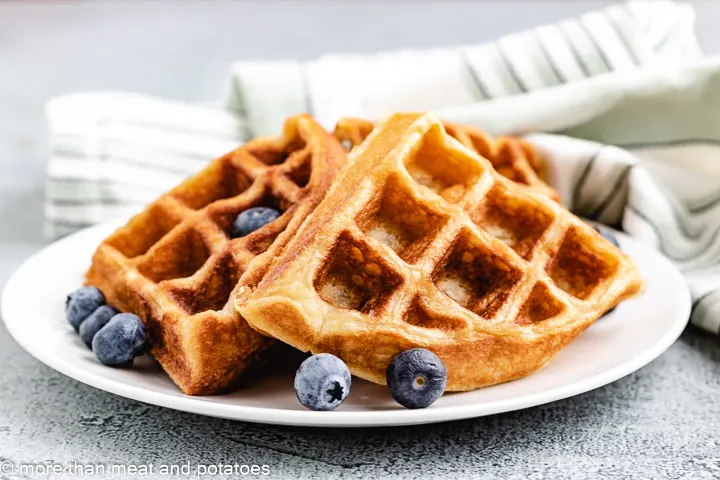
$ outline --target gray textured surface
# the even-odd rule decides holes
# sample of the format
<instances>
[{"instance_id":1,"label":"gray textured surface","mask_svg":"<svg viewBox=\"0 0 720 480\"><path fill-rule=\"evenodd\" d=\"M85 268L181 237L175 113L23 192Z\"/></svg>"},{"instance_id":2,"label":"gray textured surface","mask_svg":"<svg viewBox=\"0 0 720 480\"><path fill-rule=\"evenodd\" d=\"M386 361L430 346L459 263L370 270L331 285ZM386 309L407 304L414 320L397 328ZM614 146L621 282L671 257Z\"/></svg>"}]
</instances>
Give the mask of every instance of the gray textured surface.
<instances>
[{"instance_id":1,"label":"gray textured surface","mask_svg":"<svg viewBox=\"0 0 720 480\"><path fill-rule=\"evenodd\" d=\"M551 405L481 419L430 426L379 430L315 430L263 426L205 418L146 405L104 393L61 376L24 353L0 326L0 461L159 464L255 463L269 465L272 477L410 477L563 478L628 477L711 478L720 476L720 368L720 347L717 339L691 328L662 357L636 373L606 387ZM292 2L285 3L259 2L148 3L0 3L0 288L14 267L45 243L41 230L42 173L46 145L41 104L55 94L92 88L118 88L141 91L177 99L211 101L217 98L229 61L243 57L311 57L327 51L368 51L393 47L477 42L524 27L592 10L610 2L425 2L415 3L353 2ZM720 4L698 1L700 41L706 51L717 52Z\"/></svg>"}]
</instances>

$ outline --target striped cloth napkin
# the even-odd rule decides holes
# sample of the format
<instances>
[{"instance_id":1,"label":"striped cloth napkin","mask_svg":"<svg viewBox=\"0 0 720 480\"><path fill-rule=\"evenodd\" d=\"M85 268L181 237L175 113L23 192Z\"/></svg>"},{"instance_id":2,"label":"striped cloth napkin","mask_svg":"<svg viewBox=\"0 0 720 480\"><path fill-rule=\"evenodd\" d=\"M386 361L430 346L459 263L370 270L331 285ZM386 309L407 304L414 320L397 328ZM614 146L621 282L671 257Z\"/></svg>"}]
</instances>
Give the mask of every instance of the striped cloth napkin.
<instances>
[{"instance_id":1,"label":"striped cloth napkin","mask_svg":"<svg viewBox=\"0 0 720 480\"><path fill-rule=\"evenodd\" d=\"M493 133L526 134L550 162L550 182L558 189L565 204L577 214L615 226L662 251L685 273L695 301L692 322L717 334L720 329L720 119L720 61L702 57L693 32L694 13L689 5L671 2L637 1L505 37L490 43L446 49L389 52L373 55L333 55L310 62L240 62L233 66L224 108L198 106L122 92L79 93L50 100L47 106L52 148L48 169L46 213L48 235L56 237L111 217L133 213L218 155L257 135L276 134L287 115L308 111L329 129L340 116L351 115L373 119L395 110L431 110L448 119L477 125Z\"/></svg>"}]
</instances>

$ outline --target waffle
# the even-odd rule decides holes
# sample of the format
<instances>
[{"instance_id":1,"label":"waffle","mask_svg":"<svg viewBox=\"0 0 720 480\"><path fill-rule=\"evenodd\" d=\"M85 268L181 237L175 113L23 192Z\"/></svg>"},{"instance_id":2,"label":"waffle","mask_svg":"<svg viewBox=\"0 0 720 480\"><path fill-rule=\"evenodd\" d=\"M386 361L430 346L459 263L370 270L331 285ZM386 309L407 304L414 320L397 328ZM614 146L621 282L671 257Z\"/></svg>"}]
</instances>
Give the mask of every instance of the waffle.
<instances>
[{"instance_id":1,"label":"waffle","mask_svg":"<svg viewBox=\"0 0 720 480\"><path fill-rule=\"evenodd\" d=\"M139 315L147 325L151 340L151 353L184 393L193 395L220 393L236 385L244 372L261 363L274 342L250 328L229 300L232 290L239 286L257 284L279 253L296 232L302 222L323 197L347 155L340 144L308 116L296 116L287 120L282 138L257 139L209 164L205 169L166 194L101 243L95 254L85 281L102 289L110 304L121 310ZM228 232L234 219L244 210L258 206L272 206L284 212L278 219L242 238L231 239Z\"/></svg>"},{"instance_id":2,"label":"waffle","mask_svg":"<svg viewBox=\"0 0 720 480\"><path fill-rule=\"evenodd\" d=\"M384 385L387 364L400 352L413 347L427 348L438 355L448 367L448 391L470 390L523 377L540 368L607 310L638 292L643 285L638 270L629 258L590 227L551 199L519 187L495 171L489 162L448 135L440 121L427 114L396 114L375 128L365 142L350 153L348 166L259 285L238 289L237 306L251 325L303 351L327 352L341 357L356 376Z\"/></svg>"},{"instance_id":3,"label":"waffle","mask_svg":"<svg viewBox=\"0 0 720 480\"><path fill-rule=\"evenodd\" d=\"M446 132L464 145L489 160L500 174L536 192L547 196L556 201L560 200L558 193L541 179L546 176L546 166L533 146L527 142L519 138L511 136L501 136L495 139L479 128L468 125L460 125L447 121L443 121ZM373 123L363 119L347 117L340 120L332 134L349 150L355 146L360 145L373 130Z\"/></svg>"}]
</instances>

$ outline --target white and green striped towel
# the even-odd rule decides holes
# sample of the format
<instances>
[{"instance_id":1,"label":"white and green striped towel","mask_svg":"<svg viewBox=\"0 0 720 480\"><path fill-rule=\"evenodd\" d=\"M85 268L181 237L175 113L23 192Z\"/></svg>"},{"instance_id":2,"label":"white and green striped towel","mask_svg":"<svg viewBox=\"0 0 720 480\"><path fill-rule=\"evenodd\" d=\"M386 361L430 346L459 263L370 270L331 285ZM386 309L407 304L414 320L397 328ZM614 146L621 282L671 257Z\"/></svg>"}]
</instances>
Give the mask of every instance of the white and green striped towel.
<instances>
[{"instance_id":1,"label":"white and green striped towel","mask_svg":"<svg viewBox=\"0 0 720 480\"><path fill-rule=\"evenodd\" d=\"M713 333L720 330L720 116L720 60L702 58L693 31L693 11L688 5L671 2L637 2L505 37L491 43L447 49L391 52L368 56L350 55L327 56L312 62L242 62L233 66L225 108L212 108L117 92L83 93L56 98L46 106L53 145L48 170L46 213L49 235L58 236L114 216L131 214L218 155L257 135L277 133L286 115L308 111L330 129L341 115L376 118L394 110L432 110L444 117L477 125L496 133L526 133L551 162L551 182L559 191L565 204L579 214L618 227L667 254L684 271L696 301L692 321Z\"/></svg>"}]
</instances>

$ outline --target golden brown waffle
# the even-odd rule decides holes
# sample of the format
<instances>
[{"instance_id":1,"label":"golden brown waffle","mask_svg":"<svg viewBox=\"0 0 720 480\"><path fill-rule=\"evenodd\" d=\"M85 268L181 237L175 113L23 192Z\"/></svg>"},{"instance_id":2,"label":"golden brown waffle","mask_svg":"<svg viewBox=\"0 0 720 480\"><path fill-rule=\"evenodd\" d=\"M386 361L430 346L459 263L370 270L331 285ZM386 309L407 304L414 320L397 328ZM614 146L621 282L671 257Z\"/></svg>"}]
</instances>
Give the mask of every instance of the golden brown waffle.
<instances>
[{"instance_id":1,"label":"golden brown waffle","mask_svg":"<svg viewBox=\"0 0 720 480\"><path fill-rule=\"evenodd\" d=\"M348 166L257 288L241 288L238 292L238 307L251 326L304 351L332 353L342 358L354 374L382 385L389 362L398 352L415 347L428 348L441 357L448 370L448 390L458 391L474 389L523 377L538 369L607 310L640 290L643 282L633 262L589 226L549 198L528 191L495 172L490 163L445 133L442 123L429 114L395 114L375 129L365 142L350 153Z\"/></svg>"},{"instance_id":2,"label":"golden brown waffle","mask_svg":"<svg viewBox=\"0 0 720 480\"><path fill-rule=\"evenodd\" d=\"M474 126L457 124L447 121L443 121L446 132L464 145L472 149L491 162L496 170L502 175L539 193L559 201L559 194L541 179L545 174L546 166L532 145L519 138L510 136L492 137L482 130ZM333 135L341 141L348 150L355 146L360 145L373 130L373 123L363 119L349 117L341 119L337 124Z\"/></svg>"},{"instance_id":3,"label":"golden brown waffle","mask_svg":"<svg viewBox=\"0 0 720 480\"><path fill-rule=\"evenodd\" d=\"M156 201L103 242L96 251L86 281L103 291L109 303L122 311L136 313L147 324L152 344L151 352L179 387L187 394L214 394L235 386L242 373L260 360L263 352L274 343L249 327L229 300L232 290L237 286L258 284L272 262L295 233L304 219L322 199L346 157L341 145L307 115L287 119L282 138L257 139L214 161L206 168ZM284 212L277 220L242 238L231 239L228 233L233 221L241 211L258 206L272 206Z\"/></svg>"}]
</instances>

